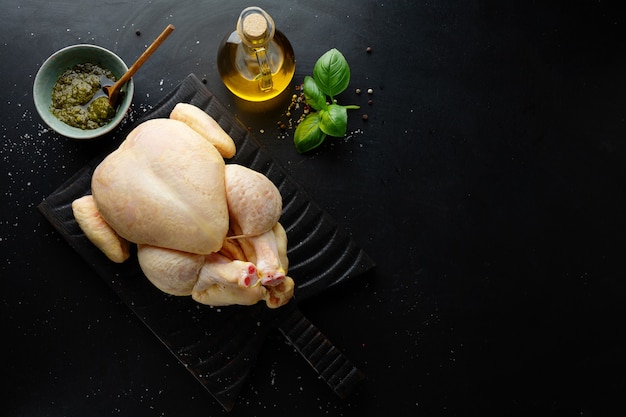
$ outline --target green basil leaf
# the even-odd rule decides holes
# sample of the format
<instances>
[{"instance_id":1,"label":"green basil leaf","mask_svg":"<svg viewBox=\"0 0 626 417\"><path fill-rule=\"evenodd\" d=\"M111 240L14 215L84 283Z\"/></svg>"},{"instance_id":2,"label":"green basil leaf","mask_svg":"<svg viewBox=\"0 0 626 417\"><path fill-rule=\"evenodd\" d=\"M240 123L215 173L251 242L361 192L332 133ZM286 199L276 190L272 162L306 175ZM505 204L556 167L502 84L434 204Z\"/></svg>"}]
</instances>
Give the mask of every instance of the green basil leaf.
<instances>
[{"instance_id":1,"label":"green basil leaf","mask_svg":"<svg viewBox=\"0 0 626 417\"><path fill-rule=\"evenodd\" d=\"M294 144L298 153L304 153L318 147L323 142L327 135L319 128L320 122L320 117L319 113L315 112L306 116L298 125L294 134Z\"/></svg>"},{"instance_id":2,"label":"green basil leaf","mask_svg":"<svg viewBox=\"0 0 626 417\"><path fill-rule=\"evenodd\" d=\"M321 56L316 63L313 70L313 75L320 89L324 93L332 98L345 90L348 86L350 78L350 68L344 56L337 49L333 48Z\"/></svg>"},{"instance_id":3,"label":"green basil leaf","mask_svg":"<svg viewBox=\"0 0 626 417\"><path fill-rule=\"evenodd\" d=\"M343 106L332 104L324 110L320 111L320 122L319 126L322 131L328 135L336 137L341 137L345 135L347 128L347 109Z\"/></svg>"},{"instance_id":4,"label":"green basil leaf","mask_svg":"<svg viewBox=\"0 0 626 417\"><path fill-rule=\"evenodd\" d=\"M320 110L326 107L326 95L322 92L314 79L310 76L305 76L303 87L304 91L304 96L306 101L309 106L316 110Z\"/></svg>"}]
</instances>

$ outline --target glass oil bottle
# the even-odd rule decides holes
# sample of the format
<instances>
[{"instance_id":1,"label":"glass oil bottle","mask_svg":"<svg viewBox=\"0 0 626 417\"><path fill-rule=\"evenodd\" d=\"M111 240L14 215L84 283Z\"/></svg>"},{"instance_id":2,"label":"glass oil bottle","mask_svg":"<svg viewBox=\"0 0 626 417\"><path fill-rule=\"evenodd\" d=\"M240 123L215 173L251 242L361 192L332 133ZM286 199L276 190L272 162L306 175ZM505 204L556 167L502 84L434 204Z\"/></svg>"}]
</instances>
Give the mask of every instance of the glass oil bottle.
<instances>
[{"instance_id":1,"label":"glass oil bottle","mask_svg":"<svg viewBox=\"0 0 626 417\"><path fill-rule=\"evenodd\" d=\"M258 7L248 7L241 12L237 23L236 30L224 38L218 49L217 64L221 79L229 90L237 96L248 101L258 102L268 100L277 96L289 86L295 72L295 59L292 47L285 35L275 28L274 22L270 15Z\"/></svg>"}]
</instances>

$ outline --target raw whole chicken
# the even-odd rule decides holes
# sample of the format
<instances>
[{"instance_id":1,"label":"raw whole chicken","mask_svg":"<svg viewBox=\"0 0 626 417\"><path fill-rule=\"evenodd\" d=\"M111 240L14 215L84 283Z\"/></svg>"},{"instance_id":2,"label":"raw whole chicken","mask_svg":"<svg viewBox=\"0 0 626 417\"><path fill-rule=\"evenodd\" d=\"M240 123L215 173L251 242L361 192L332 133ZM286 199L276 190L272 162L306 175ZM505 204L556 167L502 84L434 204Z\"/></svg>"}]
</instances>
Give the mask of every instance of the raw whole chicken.
<instances>
[{"instance_id":1,"label":"raw whole chicken","mask_svg":"<svg viewBox=\"0 0 626 417\"><path fill-rule=\"evenodd\" d=\"M208 114L193 105L179 102L168 118L146 121L135 128L115 151L105 158L94 170L91 186L92 193L73 201L72 208L77 222L90 241L114 262L123 262L130 256L129 243L136 244L139 264L147 278L164 293L180 296L189 296L201 303L214 306L236 304L251 305L263 300L271 308L281 307L293 297L294 282L287 274L287 235L278 221L282 211L282 198L274 184L264 175L243 166L223 162L235 154L235 143Z\"/></svg>"}]
</instances>

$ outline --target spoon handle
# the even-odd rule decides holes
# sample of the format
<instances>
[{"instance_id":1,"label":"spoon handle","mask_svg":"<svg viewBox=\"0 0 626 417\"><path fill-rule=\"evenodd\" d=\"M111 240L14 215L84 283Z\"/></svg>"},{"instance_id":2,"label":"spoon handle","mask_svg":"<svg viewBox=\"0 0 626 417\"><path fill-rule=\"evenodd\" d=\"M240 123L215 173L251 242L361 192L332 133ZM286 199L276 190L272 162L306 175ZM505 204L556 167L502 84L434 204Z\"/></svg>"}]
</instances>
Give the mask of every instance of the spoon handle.
<instances>
[{"instance_id":1,"label":"spoon handle","mask_svg":"<svg viewBox=\"0 0 626 417\"><path fill-rule=\"evenodd\" d=\"M117 82L120 85L122 85L128 81L143 64L147 60L175 29L173 25L169 24L162 32L143 53L134 63L128 70Z\"/></svg>"}]
</instances>

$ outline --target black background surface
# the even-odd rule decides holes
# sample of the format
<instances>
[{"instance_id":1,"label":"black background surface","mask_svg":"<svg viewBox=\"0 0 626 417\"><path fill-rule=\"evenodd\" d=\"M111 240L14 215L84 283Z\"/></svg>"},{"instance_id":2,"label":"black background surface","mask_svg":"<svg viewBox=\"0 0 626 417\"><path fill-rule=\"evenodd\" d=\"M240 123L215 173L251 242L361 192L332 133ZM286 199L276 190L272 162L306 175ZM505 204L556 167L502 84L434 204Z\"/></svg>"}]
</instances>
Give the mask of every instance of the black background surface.
<instances>
[{"instance_id":1,"label":"black background surface","mask_svg":"<svg viewBox=\"0 0 626 417\"><path fill-rule=\"evenodd\" d=\"M0 375L8 388L2 390L2 416L150 415L195 416L227 414L36 210L40 202L116 139L115 135L88 142L65 139L46 129L33 107L32 84L39 65L53 52L72 43L92 43L107 47L131 64L169 22L177 29L135 76L135 97L130 121L137 120L189 74L194 72L237 119L248 127L269 153L378 264L374 271L300 304L302 310L368 377L348 400L339 399L277 331L271 333L231 416L320 415L355 416L394 412L398 415L593 415L624 412L621 400L626 390L624 278L626 157L624 16L612 2L310 1L260 1L292 43L298 61L293 87L310 74L317 57L334 46L345 55L353 70L350 86L338 99L341 104L360 104L362 109L350 112L347 137L327 140L321 148L303 156L295 153L291 130L284 134L276 128L295 89L267 106L251 106L235 99L219 81L215 61L219 41L233 29L240 10L252 4L238 1L0 1L0 76L4 97L0 100L1 282L0 322L4 357ZM375 90L373 96L354 94L355 88Z\"/></svg>"}]
</instances>

